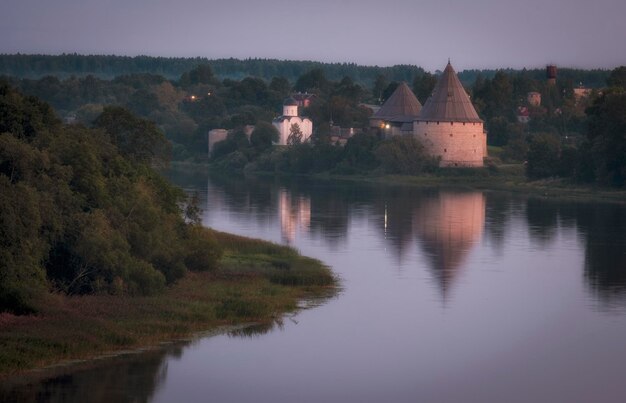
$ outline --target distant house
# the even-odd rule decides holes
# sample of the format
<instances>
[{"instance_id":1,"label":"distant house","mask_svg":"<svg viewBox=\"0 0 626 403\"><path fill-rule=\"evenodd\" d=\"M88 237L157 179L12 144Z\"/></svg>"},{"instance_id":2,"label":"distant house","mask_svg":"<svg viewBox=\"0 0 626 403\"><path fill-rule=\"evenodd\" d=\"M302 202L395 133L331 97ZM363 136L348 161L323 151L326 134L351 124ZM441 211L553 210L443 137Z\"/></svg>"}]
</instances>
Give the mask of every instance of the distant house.
<instances>
[{"instance_id":1,"label":"distant house","mask_svg":"<svg viewBox=\"0 0 626 403\"><path fill-rule=\"evenodd\" d=\"M298 113L298 102L292 97L288 97L283 104L283 114L273 120L272 124L275 126L279 133L279 138L278 145L287 145L289 137L296 128L301 132L301 141L303 142L309 139L313 131L313 125L311 120L305 117L300 117Z\"/></svg>"},{"instance_id":2,"label":"distant house","mask_svg":"<svg viewBox=\"0 0 626 403\"><path fill-rule=\"evenodd\" d=\"M309 107L312 101L317 97L315 94L303 93L298 92L291 95L291 98L294 99L300 108L304 108Z\"/></svg>"},{"instance_id":3,"label":"distant house","mask_svg":"<svg viewBox=\"0 0 626 403\"><path fill-rule=\"evenodd\" d=\"M528 105L535 107L537 107L541 105L541 93L534 91L532 91L527 93L527 101Z\"/></svg>"},{"instance_id":4,"label":"distant house","mask_svg":"<svg viewBox=\"0 0 626 403\"><path fill-rule=\"evenodd\" d=\"M582 83L580 83L579 86L573 89L575 99L577 102L584 98L588 98L591 94L592 90L591 88L584 87Z\"/></svg>"},{"instance_id":5,"label":"distant house","mask_svg":"<svg viewBox=\"0 0 626 403\"><path fill-rule=\"evenodd\" d=\"M522 106L521 106L517 108L517 119L519 123L527 124L530 120L530 113L528 107Z\"/></svg>"}]
</instances>

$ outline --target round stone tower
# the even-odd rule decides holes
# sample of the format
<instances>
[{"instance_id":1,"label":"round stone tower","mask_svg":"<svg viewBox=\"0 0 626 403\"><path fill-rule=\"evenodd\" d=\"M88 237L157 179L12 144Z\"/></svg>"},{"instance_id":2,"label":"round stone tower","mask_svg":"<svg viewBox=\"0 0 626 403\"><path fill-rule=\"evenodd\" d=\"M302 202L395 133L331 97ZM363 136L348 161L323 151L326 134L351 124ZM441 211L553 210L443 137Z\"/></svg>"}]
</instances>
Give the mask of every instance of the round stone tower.
<instances>
[{"instance_id":1,"label":"round stone tower","mask_svg":"<svg viewBox=\"0 0 626 403\"><path fill-rule=\"evenodd\" d=\"M471 102L469 97L459 80L449 61L433 92L422 108L419 118L413 122L413 134L425 147L426 151L431 155L440 158L440 167L483 167L483 158L487 156L486 135L484 131L483 124Z\"/></svg>"}]
</instances>

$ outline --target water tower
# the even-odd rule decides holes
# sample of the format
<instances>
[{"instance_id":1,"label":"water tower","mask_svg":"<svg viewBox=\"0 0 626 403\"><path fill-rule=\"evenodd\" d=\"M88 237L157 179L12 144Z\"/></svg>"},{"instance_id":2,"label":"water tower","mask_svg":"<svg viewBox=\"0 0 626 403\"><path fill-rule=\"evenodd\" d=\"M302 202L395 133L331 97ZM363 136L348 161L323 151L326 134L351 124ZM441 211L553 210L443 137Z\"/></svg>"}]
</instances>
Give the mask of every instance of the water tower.
<instances>
[{"instance_id":1,"label":"water tower","mask_svg":"<svg viewBox=\"0 0 626 403\"><path fill-rule=\"evenodd\" d=\"M554 85L556 84L557 72L557 66L552 64L546 66L546 76L548 85Z\"/></svg>"}]
</instances>

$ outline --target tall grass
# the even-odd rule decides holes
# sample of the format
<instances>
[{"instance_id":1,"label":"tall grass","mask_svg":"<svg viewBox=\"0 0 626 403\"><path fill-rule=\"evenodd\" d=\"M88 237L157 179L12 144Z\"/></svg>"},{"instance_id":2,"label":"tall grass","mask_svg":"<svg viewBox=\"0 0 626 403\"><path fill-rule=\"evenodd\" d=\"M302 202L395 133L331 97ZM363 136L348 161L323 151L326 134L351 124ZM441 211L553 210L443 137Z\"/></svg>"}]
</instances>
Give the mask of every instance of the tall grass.
<instances>
[{"instance_id":1,"label":"tall grass","mask_svg":"<svg viewBox=\"0 0 626 403\"><path fill-rule=\"evenodd\" d=\"M0 314L0 378L31 369L55 364L66 360L83 359L118 350L130 349L188 336L195 332L208 331L223 326L251 323L260 324L262 328L269 329L284 313L295 311L303 298L328 296L336 282L330 270L319 261L301 256L293 248L215 231L216 238L225 251L218 270L214 272L190 272L160 295L139 297L104 295L76 296L48 295L45 307L38 315L24 316ZM242 336L250 333L241 331Z\"/></svg>"}]
</instances>

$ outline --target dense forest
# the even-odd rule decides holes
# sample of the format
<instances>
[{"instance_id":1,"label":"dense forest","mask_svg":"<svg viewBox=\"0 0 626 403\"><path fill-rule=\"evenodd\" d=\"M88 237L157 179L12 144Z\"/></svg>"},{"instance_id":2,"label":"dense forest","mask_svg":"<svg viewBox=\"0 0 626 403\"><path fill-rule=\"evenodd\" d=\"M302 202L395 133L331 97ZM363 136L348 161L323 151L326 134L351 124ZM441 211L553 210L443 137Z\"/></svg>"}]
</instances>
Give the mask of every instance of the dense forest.
<instances>
[{"instance_id":1,"label":"dense forest","mask_svg":"<svg viewBox=\"0 0 626 403\"><path fill-rule=\"evenodd\" d=\"M305 73L314 69L321 69L330 80L339 80L346 76L363 86L372 86L379 75L384 75L389 81L404 81L411 82L415 76L424 73L423 68L413 65L397 65L389 67L365 66L349 63L325 63L313 61L298 61L267 59L242 59L175 58L142 56L84 55L73 54L47 55L0 54L0 74L23 78L39 78L50 75L62 78L91 75L106 79L111 79L121 75L144 73L159 75L172 80L200 65L209 65L220 79L228 78L238 80L250 76L270 80L274 77L283 77L292 82ZM609 70L587 70L568 68L559 68L559 74L562 79L569 80L576 84L582 83L586 86L594 88L602 87L609 74ZM459 79L468 87L475 81L478 75L488 78L493 77L498 70L489 68L488 70L467 70L459 72ZM534 79L541 80L545 75L545 70L541 68L525 70L504 69L506 74L515 74L523 71Z\"/></svg>"},{"instance_id":2,"label":"dense forest","mask_svg":"<svg viewBox=\"0 0 626 403\"><path fill-rule=\"evenodd\" d=\"M401 81L410 81L415 74L424 73L422 68L412 65L397 65L389 67L363 66L352 63L327 63L312 61L296 61L269 59L239 59L175 58L140 56L86 55L69 54L57 55L41 55L1 54L0 59L0 74L24 78L40 78L47 75L52 75L62 78L90 75L106 79L111 79L121 75L144 73L160 75L168 79L175 79L200 65L209 65L220 79L228 78L238 80L249 76L270 80L276 76L283 77L292 82L305 73L314 69L322 69L330 80L338 80L345 76L349 76L358 83L371 84L380 73L392 80Z\"/></svg>"},{"instance_id":3,"label":"dense forest","mask_svg":"<svg viewBox=\"0 0 626 403\"><path fill-rule=\"evenodd\" d=\"M49 105L31 96L25 96L0 80L0 312L26 313L36 310L48 290L72 295L97 293L143 295L155 293L183 276L187 270L210 270L214 268L221 251L210 233L199 224L197 205L155 172L153 167L164 164L168 157L169 143L153 123L135 116L120 107L106 107L90 128L80 125L64 125L57 118Z\"/></svg>"}]
</instances>

